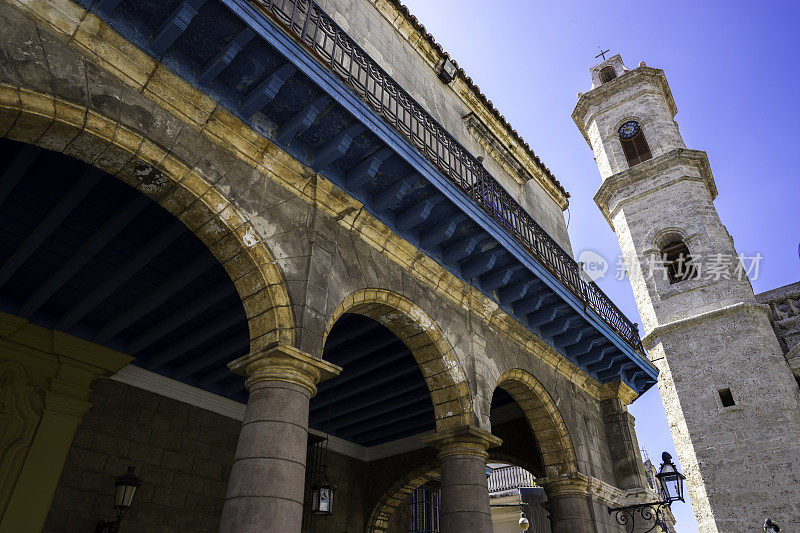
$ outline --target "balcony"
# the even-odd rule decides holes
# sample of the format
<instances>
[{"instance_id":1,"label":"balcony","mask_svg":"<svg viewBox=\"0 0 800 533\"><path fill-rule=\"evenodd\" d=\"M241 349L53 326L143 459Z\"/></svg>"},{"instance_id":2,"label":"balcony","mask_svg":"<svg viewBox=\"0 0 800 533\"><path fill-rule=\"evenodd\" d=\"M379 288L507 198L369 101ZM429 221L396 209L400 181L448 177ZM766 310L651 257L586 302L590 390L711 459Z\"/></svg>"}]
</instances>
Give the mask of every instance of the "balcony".
<instances>
[{"instance_id":1,"label":"balcony","mask_svg":"<svg viewBox=\"0 0 800 533\"><path fill-rule=\"evenodd\" d=\"M257 131L363 203L365 209L461 279L477 287L513 317L602 384L620 379L641 394L655 383L657 371L646 359L636 327L595 284L582 280L577 263L539 225L461 144L457 141L312 0L187 0L183 1L81 0L82 4L104 18L109 25L240 117Z\"/></svg>"},{"instance_id":2,"label":"balcony","mask_svg":"<svg viewBox=\"0 0 800 533\"><path fill-rule=\"evenodd\" d=\"M488 488L490 494L494 494L512 490L516 490L525 487L533 487L537 486L533 475L521 468L516 466L502 466L504 467L493 468L489 474L487 480Z\"/></svg>"}]
</instances>

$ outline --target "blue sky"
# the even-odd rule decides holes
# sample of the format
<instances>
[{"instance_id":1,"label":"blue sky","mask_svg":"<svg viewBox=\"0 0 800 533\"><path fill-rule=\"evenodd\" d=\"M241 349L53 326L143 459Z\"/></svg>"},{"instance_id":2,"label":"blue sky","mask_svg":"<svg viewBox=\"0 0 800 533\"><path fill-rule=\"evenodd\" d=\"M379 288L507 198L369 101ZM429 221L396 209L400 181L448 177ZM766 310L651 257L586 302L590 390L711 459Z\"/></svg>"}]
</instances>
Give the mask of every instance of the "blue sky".
<instances>
[{"instance_id":1,"label":"blue sky","mask_svg":"<svg viewBox=\"0 0 800 533\"><path fill-rule=\"evenodd\" d=\"M643 60L650 66L664 69L680 112L676 117L687 147L707 151L719 192L716 206L740 253L763 255L759 277L752 283L757 293L800 280L798 245L800 222L800 180L797 169L798 141L796 122L798 114L800 33L796 27L800 5L791 2L693 1L650 2L646 1L590 2L566 0L555 2L511 0L404 0L409 8L468 73L572 194L569 229L575 253L592 248L611 260L612 274L619 249L615 236L592 200L601 180L590 149L569 117L579 92L590 88L588 69L597 62L598 44L620 54L630 69ZM640 442L656 460L663 450L675 452L657 388L653 388L632 406ZM641 323L628 282L606 278L599 283L630 318ZM679 533L698 531L689 505L674 504Z\"/></svg>"}]
</instances>

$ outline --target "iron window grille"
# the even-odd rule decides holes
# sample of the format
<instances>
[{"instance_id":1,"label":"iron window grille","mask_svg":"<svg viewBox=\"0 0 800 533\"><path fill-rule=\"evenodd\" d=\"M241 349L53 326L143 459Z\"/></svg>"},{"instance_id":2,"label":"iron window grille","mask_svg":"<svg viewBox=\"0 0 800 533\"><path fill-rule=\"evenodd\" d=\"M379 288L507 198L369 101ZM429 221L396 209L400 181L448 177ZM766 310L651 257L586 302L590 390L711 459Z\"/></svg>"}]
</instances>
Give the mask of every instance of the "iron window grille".
<instances>
[{"instance_id":1,"label":"iron window grille","mask_svg":"<svg viewBox=\"0 0 800 533\"><path fill-rule=\"evenodd\" d=\"M411 533L439 533L439 515L440 491L436 488L427 486L423 486L414 490L412 494L412 506L411 504L412 516Z\"/></svg>"}]
</instances>

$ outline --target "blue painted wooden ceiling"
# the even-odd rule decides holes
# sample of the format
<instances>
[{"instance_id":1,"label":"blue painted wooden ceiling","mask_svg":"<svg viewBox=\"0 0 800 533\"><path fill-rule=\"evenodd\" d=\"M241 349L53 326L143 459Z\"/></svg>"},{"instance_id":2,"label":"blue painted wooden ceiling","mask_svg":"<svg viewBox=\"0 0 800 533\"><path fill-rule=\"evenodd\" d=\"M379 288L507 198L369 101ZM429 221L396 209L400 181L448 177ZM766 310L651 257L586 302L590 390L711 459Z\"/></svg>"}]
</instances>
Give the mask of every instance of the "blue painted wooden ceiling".
<instances>
[{"instance_id":1,"label":"blue painted wooden ceiling","mask_svg":"<svg viewBox=\"0 0 800 533\"><path fill-rule=\"evenodd\" d=\"M133 364L239 402L247 402L242 377L231 373L226 364L249 351L249 332L242 303L230 278L205 245L169 212L125 183L74 158L0 138L0 310L26 318L39 325L60 330L136 357ZM310 426L359 444L374 445L434 428L433 406L421 371L406 346L383 325L361 315L345 314L331 329L323 357L344 368L341 376L320 385L318 395L311 401Z\"/></svg>"},{"instance_id":2,"label":"blue painted wooden ceiling","mask_svg":"<svg viewBox=\"0 0 800 533\"><path fill-rule=\"evenodd\" d=\"M314 170L321 173L362 202L370 212L460 278L476 286L519 321L600 382L622 380L641 393L656 383L657 370L608 323L591 310L553 275L551 268L538 262L498 222L478 206L335 75L246 0L78 0L122 34Z\"/></svg>"},{"instance_id":3,"label":"blue painted wooden ceiling","mask_svg":"<svg viewBox=\"0 0 800 533\"><path fill-rule=\"evenodd\" d=\"M6 311L45 327L57 329L135 356L137 365L241 400L242 379L232 375L224 364L249 350L249 334L242 304L229 277L204 244L171 214L142 194L122 182L76 159L8 140L0 140L0 308Z\"/></svg>"},{"instance_id":4,"label":"blue painted wooden ceiling","mask_svg":"<svg viewBox=\"0 0 800 533\"><path fill-rule=\"evenodd\" d=\"M434 429L434 413L430 395L422 374L412 354L399 338L378 322L361 315L345 314L336 323L329 334L323 354L323 358L343 367L342 374L318 385L318 394L311 400L310 425L340 438L366 446L379 444Z\"/></svg>"}]
</instances>

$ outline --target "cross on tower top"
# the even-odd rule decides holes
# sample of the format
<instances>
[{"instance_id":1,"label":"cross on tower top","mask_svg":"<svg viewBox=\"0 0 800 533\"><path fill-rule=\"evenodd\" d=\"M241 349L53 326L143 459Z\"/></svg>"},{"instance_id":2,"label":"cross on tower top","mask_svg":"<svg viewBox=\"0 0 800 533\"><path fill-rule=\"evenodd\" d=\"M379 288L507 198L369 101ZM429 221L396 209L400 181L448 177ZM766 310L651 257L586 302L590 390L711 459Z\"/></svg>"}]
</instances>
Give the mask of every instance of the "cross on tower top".
<instances>
[{"instance_id":1,"label":"cross on tower top","mask_svg":"<svg viewBox=\"0 0 800 533\"><path fill-rule=\"evenodd\" d=\"M600 51L600 53L594 57L596 58L600 58L602 55L602 59L605 61L606 59L605 54L610 52L610 50L606 50L604 51L601 49L603 48L598 45L598 48Z\"/></svg>"}]
</instances>

